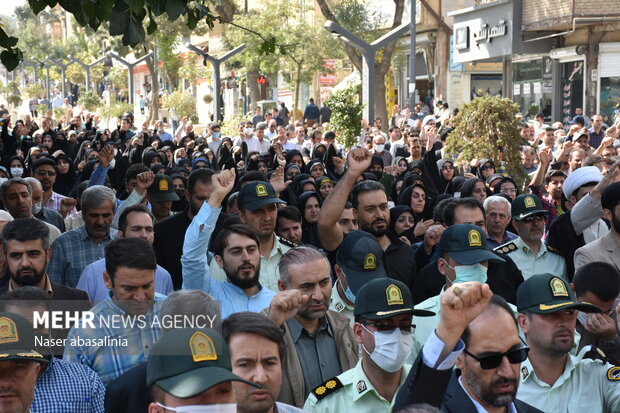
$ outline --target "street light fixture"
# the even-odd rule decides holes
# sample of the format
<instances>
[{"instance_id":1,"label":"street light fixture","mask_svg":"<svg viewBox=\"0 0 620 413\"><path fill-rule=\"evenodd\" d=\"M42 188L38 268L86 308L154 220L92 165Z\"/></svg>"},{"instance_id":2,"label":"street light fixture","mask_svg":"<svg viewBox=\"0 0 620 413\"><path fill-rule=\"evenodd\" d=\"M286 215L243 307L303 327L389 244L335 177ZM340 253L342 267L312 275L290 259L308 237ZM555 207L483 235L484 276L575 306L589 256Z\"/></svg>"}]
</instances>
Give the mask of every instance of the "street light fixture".
<instances>
[{"instance_id":1,"label":"street light fixture","mask_svg":"<svg viewBox=\"0 0 620 413\"><path fill-rule=\"evenodd\" d=\"M220 67L222 63L231 57L241 52L246 48L245 44L240 45L225 54L219 58L212 56L196 46L191 44L189 43L185 43L185 47L199 55L210 62L213 67L215 91L215 117L218 122L223 119L220 96L221 80L221 74Z\"/></svg>"},{"instance_id":2,"label":"street light fixture","mask_svg":"<svg viewBox=\"0 0 620 413\"><path fill-rule=\"evenodd\" d=\"M366 42L333 21L327 20L324 25L324 28L340 39L361 52L363 60L362 75L362 100L364 105L363 116L368 122L373 122L375 114L375 87L376 77L375 61L376 53L386 45L395 40L411 29L410 23L402 24L371 43Z\"/></svg>"}]
</instances>

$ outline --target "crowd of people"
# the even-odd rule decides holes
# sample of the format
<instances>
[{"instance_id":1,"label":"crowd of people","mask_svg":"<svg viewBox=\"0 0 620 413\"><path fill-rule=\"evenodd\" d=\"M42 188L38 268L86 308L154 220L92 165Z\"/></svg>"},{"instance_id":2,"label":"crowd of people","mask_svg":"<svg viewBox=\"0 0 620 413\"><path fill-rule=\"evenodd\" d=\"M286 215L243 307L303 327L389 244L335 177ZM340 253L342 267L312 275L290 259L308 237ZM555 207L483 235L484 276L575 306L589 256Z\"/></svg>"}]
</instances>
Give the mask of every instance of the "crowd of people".
<instances>
[{"instance_id":1,"label":"crowd of people","mask_svg":"<svg viewBox=\"0 0 620 413\"><path fill-rule=\"evenodd\" d=\"M620 120L606 126L601 115L585 116L580 110L569 125L519 119L522 165L527 181L508 175L506 165L493 159L474 159L464 166L444 151L455 113L444 103L417 106L413 112L394 107L386 130L381 119L363 123L357 146L345 149L325 118L327 112L311 103L302 116L289 117L284 105L263 114L258 106L233 136L222 136L222 126L214 122L199 130L185 117L173 131L159 121L136 126L131 112L121 117L116 128L106 129L97 114L82 112L63 119L25 115L16 121L0 107L0 228L1 232L0 271L0 412L302 412L620 412L620 190ZM143 324L41 326L39 313L77 309L96 321L132 317ZM210 321L198 327L160 321L178 317Z\"/></svg>"}]
</instances>

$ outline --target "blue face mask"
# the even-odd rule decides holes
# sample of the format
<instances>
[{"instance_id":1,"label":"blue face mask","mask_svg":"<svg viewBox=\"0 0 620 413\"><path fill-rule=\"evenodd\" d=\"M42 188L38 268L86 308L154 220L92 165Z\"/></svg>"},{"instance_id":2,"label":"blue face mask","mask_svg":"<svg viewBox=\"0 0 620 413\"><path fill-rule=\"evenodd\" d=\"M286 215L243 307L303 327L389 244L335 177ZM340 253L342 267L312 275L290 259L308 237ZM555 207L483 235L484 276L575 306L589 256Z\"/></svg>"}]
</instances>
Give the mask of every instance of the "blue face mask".
<instances>
[{"instance_id":1,"label":"blue face mask","mask_svg":"<svg viewBox=\"0 0 620 413\"><path fill-rule=\"evenodd\" d=\"M222 132L213 132L212 134L213 138L219 138L221 133Z\"/></svg>"},{"instance_id":2,"label":"blue face mask","mask_svg":"<svg viewBox=\"0 0 620 413\"><path fill-rule=\"evenodd\" d=\"M456 277L452 284L473 281L484 283L487 281L487 267L486 267L479 263L471 265L461 265L454 267Z\"/></svg>"},{"instance_id":3,"label":"blue face mask","mask_svg":"<svg viewBox=\"0 0 620 413\"><path fill-rule=\"evenodd\" d=\"M348 300L352 303L355 303L355 299L356 297L352 292L349 286L348 288L348 285L345 291L345 295Z\"/></svg>"}]
</instances>

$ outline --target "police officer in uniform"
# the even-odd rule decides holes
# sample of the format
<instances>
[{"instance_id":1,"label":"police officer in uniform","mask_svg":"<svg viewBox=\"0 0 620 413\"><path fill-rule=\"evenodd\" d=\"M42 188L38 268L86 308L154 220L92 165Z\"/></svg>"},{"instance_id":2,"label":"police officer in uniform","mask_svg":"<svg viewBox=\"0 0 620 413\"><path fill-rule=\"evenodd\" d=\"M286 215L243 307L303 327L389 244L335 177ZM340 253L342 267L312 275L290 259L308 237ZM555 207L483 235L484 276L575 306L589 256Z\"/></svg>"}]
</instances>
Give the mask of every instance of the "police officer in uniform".
<instances>
[{"instance_id":1,"label":"police officer in uniform","mask_svg":"<svg viewBox=\"0 0 620 413\"><path fill-rule=\"evenodd\" d=\"M369 281L357 292L354 309L355 321L353 328L356 340L362 347L362 357L355 367L329 380L312 390L305 403L304 410L316 413L333 412L377 413L390 411L397 390L404 381L411 366L403 364L411 351L413 340L413 332L412 315L421 316L429 316L435 313L413 309L413 299L411 293L404 283L390 278L380 278Z\"/></svg>"},{"instance_id":2,"label":"police officer in uniform","mask_svg":"<svg viewBox=\"0 0 620 413\"><path fill-rule=\"evenodd\" d=\"M148 407L148 413L160 413L168 411L188 412L201 411L199 406L216 405L214 410L223 413L236 413L237 409L232 388L232 381L242 382L255 387L260 387L233 374L228 346L220 334L214 330L206 328L202 329L184 328L167 332L154 346L147 362L147 384L154 400Z\"/></svg>"},{"instance_id":3,"label":"police officer in uniform","mask_svg":"<svg viewBox=\"0 0 620 413\"><path fill-rule=\"evenodd\" d=\"M508 255L515 263L526 280L534 274L550 273L566 278L566 266L564 258L552 248L541 241L545 233L545 218L548 213L544 208L539 197L530 193L517 196L511 205L511 213L513 220L513 225L520 236L515 240L499 246L493 250Z\"/></svg>"},{"instance_id":4,"label":"police officer in uniform","mask_svg":"<svg viewBox=\"0 0 620 413\"><path fill-rule=\"evenodd\" d=\"M366 231L356 230L348 234L338 250L334 268L337 278L332 291L330 309L348 317L352 326L355 322L354 310L355 297L360 288L372 279L387 277L383 261L383 252L375 237Z\"/></svg>"},{"instance_id":5,"label":"police officer in uniform","mask_svg":"<svg viewBox=\"0 0 620 413\"><path fill-rule=\"evenodd\" d=\"M517 398L545 412L620 412L620 367L616 367L600 359L587 359L583 356L591 349L585 348L576 356L571 356L569 352L573 344L578 311L591 313L601 311L597 306L577 301L571 288L562 278L552 274L533 275L521 285L517 293L518 322L527 339L530 349L527 360L521 364L521 383L518 389ZM603 357L602 351L594 351L599 354Z\"/></svg>"}]
</instances>

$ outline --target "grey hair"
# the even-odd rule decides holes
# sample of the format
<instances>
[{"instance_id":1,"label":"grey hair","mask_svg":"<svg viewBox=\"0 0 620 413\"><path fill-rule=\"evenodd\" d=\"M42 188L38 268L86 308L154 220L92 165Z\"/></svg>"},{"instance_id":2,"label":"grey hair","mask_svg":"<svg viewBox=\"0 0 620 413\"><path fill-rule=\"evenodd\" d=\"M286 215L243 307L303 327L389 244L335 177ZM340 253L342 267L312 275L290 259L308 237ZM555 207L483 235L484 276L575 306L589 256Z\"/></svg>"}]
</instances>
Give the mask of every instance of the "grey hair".
<instances>
[{"instance_id":1,"label":"grey hair","mask_svg":"<svg viewBox=\"0 0 620 413\"><path fill-rule=\"evenodd\" d=\"M180 290L170 293L163 303L159 313L162 318L165 316L194 316L198 315L215 316L215 319L211 327L212 328L219 331L221 328L221 310L218 302L205 292L197 290Z\"/></svg>"},{"instance_id":2,"label":"grey hair","mask_svg":"<svg viewBox=\"0 0 620 413\"><path fill-rule=\"evenodd\" d=\"M8 188L9 187L14 184L20 184L25 185L27 189L30 196L32 196L32 187L30 183L23 178L19 178L15 177L7 180L0 185L0 197L4 202L6 199L6 192Z\"/></svg>"},{"instance_id":3,"label":"grey hair","mask_svg":"<svg viewBox=\"0 0 620 413\"><path fill-rule=\"evenodd\" d=\"M511 205L510 203L507 199L502 196L496 195L494 195L489 197L484 201L483 206L485 211L488 211L488 208L493 204L502 204L507 207L509 216L510 214L511 209Z\"/></svg>"},{"instance_id":4,"label":"grey hair","mask_svg":"<svg viewBox=\"0 0 620 413\"><path fill-rule=\"evenodd\" d=\"M38 185L38 188L41 188L42 191L42 186L39 180L33 177L26 177L25 180L31 184L31 186L36 185Z\"/></svg>"},{"instance_id":5,"label":"grey hair","mask_svg":"<svg viewBox=\"0 0 620 413\"><path fill-rule=\"evenodd\" d=\"M291 283L289 268L292 265L301 265L320 260L324 260L329 266L329 262L325 254L316 248L311 246L298 246L286 252L280 259L278 266L280 278L287 287L290 287Z\"/></svg>"},{"instance_id":6,"label":"grey hair","mask_svg":"<svg viewBox=\"0 0 620 413\"><path fill-rule=\"evenodd\" d=\"M116 198L115 194L113 190L105 186L101 185L96 185L88 188L83 192L81 198L80 202L83 210L88 209L94 209L101 208L106 201L111 201L115 211L116 207Z\"/></svg>"}]
</instances>

